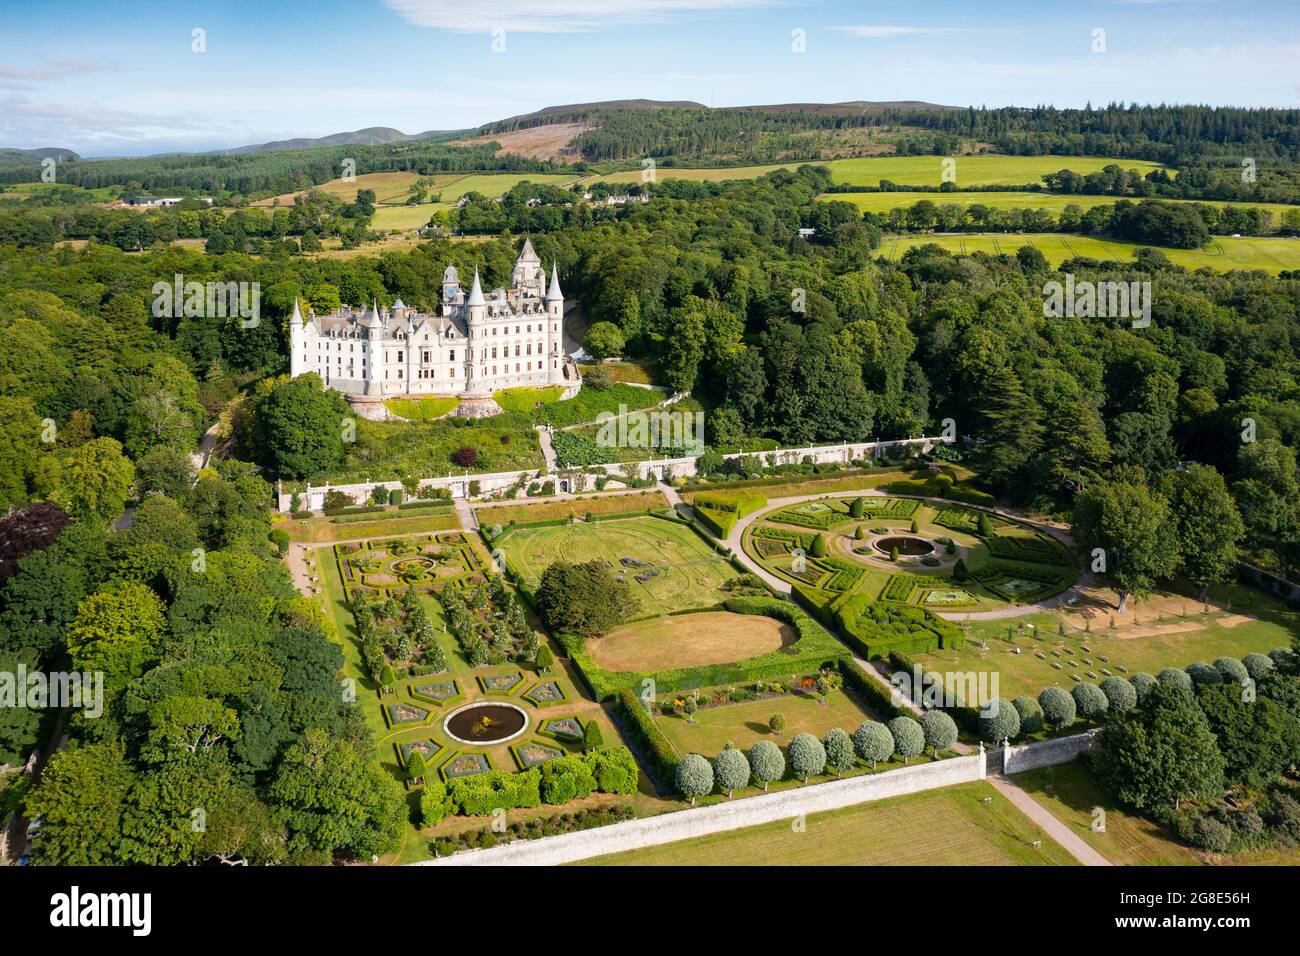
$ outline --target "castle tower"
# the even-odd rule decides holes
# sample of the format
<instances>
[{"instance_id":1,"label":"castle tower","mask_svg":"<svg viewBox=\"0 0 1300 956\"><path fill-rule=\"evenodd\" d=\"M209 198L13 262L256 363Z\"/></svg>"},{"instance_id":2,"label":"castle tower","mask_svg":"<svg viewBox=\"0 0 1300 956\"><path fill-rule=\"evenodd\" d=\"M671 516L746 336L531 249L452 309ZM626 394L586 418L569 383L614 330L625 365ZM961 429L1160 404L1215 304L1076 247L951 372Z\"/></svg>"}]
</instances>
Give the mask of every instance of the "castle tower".
<instances>
[{"instance_id":1,"label":"castle tower","mask_svg":"<svg viewBox=\"0 0 1300 956\"><path fill-rule=\"evenodd\" d=\"M289 320L290 331L291 371L291 377L296 377L308 371L307 364L307 334L297 297L295 297L293 311Z\"/></svg>"},{"instance_id":2,"label":"castle tower","mask_svg":"<svg viewBox=\"0 0 1300 956\"><path fill-rule=\"evenodd\" d=\"M563 338L563 320L564 298L560 287L556 265L553 261L550 285L545 297L545 307L547 315L547 323L545 368L547 372L548 381L554 383L562 380L564 355Z\"/></svg>"},{"instance_id":3,"label":"castle tower","mask_svg":"<svg viewBox=\"0 0 1300 956\"><path fill-rule=\"evenodd\" d=\"M530 239L526 238L525 242L514 268L511 279L511 288L533 290L539 298L543 295L545 279L540 260L533 248Z\"/></svg>"},{"instance_id":4,"label":"castle tower","mask_svg":"<svg viewBox=\"0 0 1300 956\"><path fill-rule=\"evenodd\" d=\"M363 316L361 324L366 328L367 341L365 347L369 360L369 371L366 382L364 395L382 395L384 376L386 370L382 345L383 333L383 323L378 310L377 302L373 302L369 315Z\"/></svg>"},{"instance_id":5,"label":"castle tower","mask_svg":"<svg viewBox=\"0 0 1300 956\"><path fill-rule=\"evenodd\" d=\"M454 265L448 265L444 272L442 283L442 300L445 305L449 303L456 298L459 293L459 285L458 272Z\"/></svg>"}]
</instances>

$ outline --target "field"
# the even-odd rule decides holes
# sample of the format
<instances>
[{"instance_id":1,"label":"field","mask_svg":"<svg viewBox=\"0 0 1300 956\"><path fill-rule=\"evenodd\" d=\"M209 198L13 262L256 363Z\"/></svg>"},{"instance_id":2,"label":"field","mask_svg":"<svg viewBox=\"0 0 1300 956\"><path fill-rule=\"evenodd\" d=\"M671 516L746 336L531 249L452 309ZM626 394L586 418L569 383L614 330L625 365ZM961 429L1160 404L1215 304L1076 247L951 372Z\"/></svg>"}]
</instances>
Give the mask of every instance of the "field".
<instances>
[{"instance_id":1,"label":"field","mask_svg":"<svg viewBox=\"0 0 1300 956\"><path fill-rule=\"evenodd\" d=\"M585 861L593 865L733 866L778 865L1072 865L1074 860L987 783L977 782L874 802L808 816L803 832L796 832L788 820Z\"/></svg>"},{"instance_id":2,"label":"field","mask_svg":"<svg viewBox=\"0 0 1300 956\"><path fill-rule=\"evenodd\" d=\"M943 156L885 156L824 161L809 161L766 165L700 169L660 167L655 171L658 178L709 181L756 178L778 169L794 170L801 165L823 165L830 168L833 182L860 185L878 185L882 179L901 184L938 186L942 182ZM977 155L956 157L956 183L962 186L989 185L1020 185L1040 182L1044 175L1066 169L1082 174L1096 172L1111 164L1147 173L1162 166L1148 161L1091 157ZM630 170L591 178L610 182L641 182L641 170Z\"/></svg>"},{"instance_id":3,"label":"field","mask_svg":"<svg viewBox=\"0 0 1300 956\"><path fill-rule=\"evenodd\" d=\"M947 193L919 192L831 193L819 195L818 200L848 202L864 212L883 213L895 208L905 208L923 200L929 200L937 205L954 204L963 206L982 205L996 210L1025 209L1041 209L1057 215L1070 204L1086 210L1094 206L1111 205L1118 201L1118 197L1077 195L1043 192L1016 191L1012 192L969 192ZM1278 227L1284 214L1299 207L1277 203L1234 203L1207 201L1202 204L1214 206L1239 206L1263 209L1271 213L1273 228ZM1179 203L1192 203L1196 200L1161 200Z\"/></svg>"},{"instance_id":4,"label":"field","mask_svg":"<svg viewBox=\"0 0 1300 956\"><path fill-rule=\"evenodd\" d=\"M723 611L660 617L625 625L589 644L587 653L601 668L613 671L654 671L735 661L768 653L795 642L799 637L794 628L773 618L737 614Z\"/></svg>"},{"instance_id":5,"label":"field","mask_svg":"<svg viewBox=\"0 0 1300 956\"><path fill-rule=\"evenodd\" d=\"M1055 267L1067 259L1075 256L1120 261L1130 260L1141 245L1091 237L1050 233L968 233L964 234L933 234L886 238L877 253L887 259L896 259L912 247L934 243L956 254L984 253L1013 255L1021 245L1035 246ZM1159 247L1159 251L1175 264L1191 269L1208 268L1219 271L1260 269L1271 273L1300 268L1300 238L1239 238L1215 237L1203 250L1187 250Z\"/></svg>"},{"instance_id":6,"label":"field","mask_svg":"<svg viewBox=\"0 0 1300 956\"><path fill-rule=\"evenodd\" d=\"M540 126L503 132L460 140L452 141L451 145L476 145L495 141L501 146L498 156L508 153L538 159L558 159L569 152L566 148L573 138L592 127L582 123L567 123Z\"/></svg>"},{"instance_id":7,"label":"field","mask_svg":"<svg viewBox=\"0 0 1300 956\"><path fill-rule=\"evenodd\" d=\"M1158 825L1144 818L1127 814L1101 788L1082 760L1014 775L1013 781L1114 865L1196 865L1200 862L1192 851L1161 830ZM1094 830L1094 808L1104 810L1104 833Z\"/></svg>"},{"instance_id":8,"label":"field","mask_svg":"<svg viewBox=\"0 0 1300 956\"><path fill-rule=\"evenodd\" d=\"M605 560L626 583L640 604L643 615L658 615L718 604L726 595L719 587L738 573L728 563L717 556L689 526L653 516L644 516L562 526L514 529L498 542L511 569L519 573L531 588L537 585L545 568L558 561Z\"/></svg>"},{"instance_id":9,"label":"field","mask_svg":"<svg viewBox=\"0 0 1300 956\"><path fill-rule=\"evenodd\" d=\"M699 753L712 757L729 743L745 751L760 740L769 740L784 748L798 733L809 732L821 739L829 729L837 727L850 733L870 717L844 690L835 690L828 695L826 704L819 704L813 695L786 695L782 697L705 707L696 712L693 725L684 716L656 713L655 720L680 754ZM778 712L788 721L780 737L768 729L768 719Z\"/></svg>"},{"instance_id":10,"label":"field","mask_svg":"<svg viewBox=\"0 0 1300 956\"><path fill-rule=\"evenodd\" d=\"M476 508L476 515L481 525L488 527L497 524L505 525L512 521L527 522L571 517L584 517L589 513L598 515L627 513L650 510L666 510L669 506L662 493L656 490L620 495L594 495L588 498L580 497L525 504L486 506Z\"/></svg>"},{"instance_id":11,"label":"field","mask_svg":"<svg viewBox=\"0 0 1300 956\"><path fill-rule=\"evenodd\" d=\"M973 622L967 626L966 647L913 656L924 666L942 670L998 671L1001 695L1008 698L1024 693L1036 695L1048 685L1072 686L1071 672L1085 678L1089 666L1102 678L1099 668L1154 673L1167 666L1182 668L1198 660L1209 662L1220 656L1241 657L1250 651L1263 653L1280 646L1290 646L1295 633L1300 632L1300 612L1242 585L1217 586L1211 596L1217 603L1207 615L1194 599L1168 593L1128 609L1122 617L1097 601L1084 601L1069 609L1034 614L1012 620ZM987 643L988 650L979 649L972 641ZM1093 665L1082 664L1084 658L1094 661ZM1059 634L1064 624L1067 636Z\"/></svg>"},{"instance_id":12,"label":"field","mask_svg":"<svg viewBox=\"0 0 1300 956\"><path fill-rule=\"evenodd\" d=\"M387 232L393 230L412 230L421 228L428 224L429 219L436 211L454 208L450 203L426 203L417 205L377 206L370 228L379 231Z\"/></svg>"}]
</instances>

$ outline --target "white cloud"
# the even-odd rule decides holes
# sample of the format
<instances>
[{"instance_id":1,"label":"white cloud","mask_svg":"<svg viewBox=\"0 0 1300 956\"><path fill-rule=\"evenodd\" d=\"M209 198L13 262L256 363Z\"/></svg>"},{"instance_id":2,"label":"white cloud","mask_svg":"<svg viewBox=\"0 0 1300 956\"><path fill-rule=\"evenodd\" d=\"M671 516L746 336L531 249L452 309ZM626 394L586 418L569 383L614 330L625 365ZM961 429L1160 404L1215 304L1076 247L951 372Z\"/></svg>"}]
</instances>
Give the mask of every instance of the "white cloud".
<instances>
[{"instance_id":1,"label":"white cloud","mask_svg":"<svg viewBox=\"0 0 1300 956\"><path fill-rule=\"evenodd\" d=\"M465 33L487 33L499 28L509 32L543 33L588 32L603 28L671 21L681 15L697 12L727 11L775 5L780 0L532 0L525 6L514 0L385 0L387 6L413 25Z\"/></svg>"}]
</instances>

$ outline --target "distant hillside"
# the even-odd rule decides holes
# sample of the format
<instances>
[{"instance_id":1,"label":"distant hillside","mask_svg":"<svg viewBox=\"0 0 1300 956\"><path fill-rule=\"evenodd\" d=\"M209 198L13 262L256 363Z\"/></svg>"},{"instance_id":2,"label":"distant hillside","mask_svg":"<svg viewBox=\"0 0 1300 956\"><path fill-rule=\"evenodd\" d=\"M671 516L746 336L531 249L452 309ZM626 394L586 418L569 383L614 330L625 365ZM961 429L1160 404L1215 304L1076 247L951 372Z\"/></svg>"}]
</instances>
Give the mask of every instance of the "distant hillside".
<instances>
[{"instance_id":1,"label":"distant hillside","mask_svg":"<svg viewBox=\"0 0 1300 956\"><path fill-rule=\"evenodd\" d=\"M52 147L44 147L31 149L0 148L0 164L12 165L35 162L52 157L61 162L76 160L81 158L75 151L66 148Z\"/></svg>"},{"instance_id":2,"label":"distant hillside","mask_svg":"<svg viewBox=\"0 0 1300 956\"><path fill-rule=\"evenodd\" d=\"M357 145L373 146L404 142L433 141L452 138L465 132L460 130L433 130L411 135L391 127L371 127L349 132L343 132L315 138L303 137L213 151L208 155L233 155L338 146Z\"/></svg>"}]
</instances>

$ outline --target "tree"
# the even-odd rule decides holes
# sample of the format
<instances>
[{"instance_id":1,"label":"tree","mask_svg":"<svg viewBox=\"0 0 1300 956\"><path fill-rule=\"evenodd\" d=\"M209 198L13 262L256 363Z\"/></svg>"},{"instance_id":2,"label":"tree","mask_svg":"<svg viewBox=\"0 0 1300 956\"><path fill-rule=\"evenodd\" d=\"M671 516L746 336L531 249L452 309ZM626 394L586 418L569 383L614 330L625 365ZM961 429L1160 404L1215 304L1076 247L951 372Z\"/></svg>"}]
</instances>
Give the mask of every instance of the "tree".
<instances>
[{"instance_id":1,"label":"tree","mask_svg":"<svg viewBox=\"0 0 1300 956\"><path fill-rule=\"evenodd\" d=\"M732 747L728 747L718 754L712 762L713 775L719 788L726 790L729 798L735 790L748 785L751 772L749 762L741 751Z\"/></svg>"},{"instance_id":2,"label":"tree","mask_svg":"<svg viewBox=\"0 0 1300 956\"><path fill-rule=\"evenodd\" d=\"M1227 785L1265 786L1300 760L1300 721L1266 696L1244 701L1240 687L1225 684L1201 689L1196 698L1224 760L1224 778Z\"/></svg>"},{"instance_id":3,"label":"tree","mask_svg":"<svg viewBox=\"0 0 1300 956\"><path fill-rule=\"evenodd\" d=\"M422 752L418 750L412 749L409 754L406 761L406 770L408 779L414 782L418 782L424 779L427 774L427 766L426 761Z\"/></svg>"},{"instance_id":4,"label":"tree","mask_svg":"<svg viewBox=\"0 0 1300 956\"><path fill-rule=\"evenodd\" d=\"M1275 537L1281 538L1295 532L1300 523L1300 481L1297 477L1296 451L1273 437L1242 444L1237 454L1237 471L1241 477L1233 484L1233 492L1243 520L1253 539L1261 543Z\"/></svg>"},{"instance_id":5,"label":"tree","mask_svg":"<svg viewBox=\"0 0 1300 956\"><path fill-rule=\"evenodd\" d=\"M931 748L932 754L937 759L939 751L948 749L954 745L958 736L958 731L955 721L945 712L938 710L927 710L920 716L919 723L924 735L925 744Z\"/></svg>"},{"instance_id":6,"label":"tree","mask_svg":"<svg viewBox=\"0 0 1300 956\"><path fill-rule=\"evenodd\" d=\"M1172 667L1168 667L1161 670L1156 676L1157 682L1161 685L1169 686L1182 691L1190 693L1193 689L1193 680L1187 671Z\"/></svg>"},{"instance_id":7,"label":"tree","mask_svg":"<svg viewBox=\"0 0 1300 956\"><path fill-rule=\"evenodd\" d=\"M67 648L74 667L83 672L104 672L106 688L111 691L120 690L132 679L138 677L157 660L166 625L162 603L153 591L142 584L128 582L91 594L78 605L76 615L67 632Z\"/></svg>"},{"instance_id":8,"label":"tree","mask_svg":"<svg viewBox=\"0 0 1300 956\"><path fill-rule=\"evenodd\" d=\"M277 383L256 402L255 415L259 443L269 465L281 476L292 479L310 478L336 467L343 461L344 451L343 440L345 420L354 420L343 398L335 391L326 389L317 373L309 373Z\"/></svg>"},{"instance_id":9,"label":"tree","mask_svg":"<svg viewBox=\"0 0 1300 956\"><path fill-rule=\"evenodd\" d=\"M625 347L625 340L622 332L613 322L599 321L589 325L584 341L585 350L596 359L600 360L621 355Z\"/></svg>"},{"instance_id":10,"label":"tree","mask_svg":"<svg viewBox=\"0 0 1300 956\"><path fill-rule=\"evenodd\" d=\"M905 765L911 758L922 755L925 745L925 736L920 724L913 718L905 715L901 715L889 721L888 729L893 739L894 751L904 758Z\"/></svg>"},{"instance_id":11,"label":"tree","mask_svg":"<svg viewBox=\"0 0 1300 956\"><path fill-rule=\"evenodd\" d=\"M768 727L771 732L780 736L786 724L785 717L781 714L777 713L772 715L769 719L768 723Z\"/></svg>"},{"instance_id":12,"label":"tree","mask_svg":"<svg viewBox=\"0 0 1300 956\"><path fill-rule=\"evenodd\" d=\"M1179 809L1182 799L1211 800L1223 795L1224 761L1206 717L1192 696L1171 686L1156 686L1138 706L1113 720L1101 737L1093 763L1104 786L1119 799L1141 810Z\"/></svg>"},{"instance_id":13,"label":"tree","mask_svg":"<svg viewBox=\"0 0 1300 956\"><path fill-rule=\"evenodd\" d=\"M452 807L445 783L436 775L426 780L420 799L420 813L421 823L424 828L436 826L452 812Z\"/></svg>"},{"instance_id":14,"label":"tree","mask_svg":"<svg viewBox=\"0 0 1300 956\"><path fill-rule=\"evenodd\" d=\"M595 718L591 718L584 724L583 747L585 751L590 752L596 750L604 745L603 735L599 723Z\"/></svg>"},{"instance_id":15,"label":"tree","mask_svg":"<svg viewBox=\"0 0 1300 956\"><path fill-rule=\"evenodd\" d=\"M1072 695L1059 687L1047 687L1039 694L1038 702L1044 718L1048 724L1058 731L1074 722L1077 712L1077 705Z\"/></svg>"},{"instance_id":16,"label":"tree","mask_svg":"<svg viewBox=\"0 0 1300 956\"><path fill-rule=\"evenodd\" d=\"M1028 735L1036 733L1042 729L1044 722L1043 712L1036 699L1032 697L1022 695L1013 699L1012 704L1019 716L1021 732Z\"/></svg>"},{"instance_id":17,"label":"tree","mask_svg":"<svg viewBox=\"0 0 1300 956\"><path fill-rule=\"evenodd\" d=\"M1158 682L1154 676L1144 672L1139 672L1130 676L1129 681L1135 692L1137 701L1140 702Z\"/></svg>"},{"instance_id":18,"label":"tree","mask_svg":"<svg viewBox=\"0 0 1300 956\"><path fill-rule=\"evenodd\" d=\"M594 560L583 564L556 562L543 572L536 596L538 610L553 633L569 633L587 637L597 637L620 625L634 612L638 605L626 585L618 584L605 561Z\"/></svg>"},{"instance_id":19,"label":"tree","mask_svg":"<svg viewBox=\"0 0 1300 956\"><path fill-rule=\"evenodd\" d=\"M698 699L693 693L685 697L683 703L683 709L690 724L694 724L694 715L698 709Z\"/></svg>"},{"instance_id":20,"label":"tree","mask_svg":"<svg viewBox=\"0 0 1300 956\"><path fill-rule=\"evenodd\" d=\"M1234 576L1238 557L1237 542L1244 536L1245 528L1232 497L1222 476L1210 465L1190 464L1184 469L1166 473L1161 482L1161 490L1170 503L1178 552L1181 557L1183 574L1199 588L1198 600L1204 601L1211 584L1227 581Z\"/></svg>"},{"instance_id":21,"label":"tree","mask_svg":"<svg viewBox=\"0 0 1300 956\"><path fill-rule=\"evenodd\" d=\"M831 728L824 736L822 742L826 755L827 765L838 774L852 769L856 764L856 755L852 739L849 734L839 728Z\"/></svg>"},{"instance_id":22,"label":"tree","mask_svg":"<svg viewBox=\"0 0 1300 956\"><path fill-rule=\"evenodd\" d=\"M121 445L112 438L99 438L60 453L51 500L75 517L110 523L121 515L135 480L134 465L122 454Z\"/></svg>"},{"instance_id":23,"label":"tree","mask_svg":"<svg viewBox=\"0 0 1300 956\"><path fill-rule=\"evenodd\" d=\"M1005 740L1013 740L1019 735L1021 727L1018 711L1010 701L1000 698L981 708L979 719L980 737L996 745Z\"/></svg>"},{"instance_id":24,"label":"tree","mask_svg":"<svg viewBox=\"0 0 1300 956\"><path fill-rule=\"evenodd\" d=\"M793 738L787 750L787 759L792 770L801 776L806 784L811 775L823 773L827 757L825 749L820 741L810 733L800 733Z\"/></svg>"},{"instance_id":25,"label":"tree","mask_svg":"<svg viewBox=\"0 0 1300 956\"><path fill-rule=\"evenodd\" d=\"M56 751L43 772L40 784L27 798L26 813L31 817L42 817L42 835L33 845L33 855L43 864L83 866L108 865L120 863L122 819L135 777L119 743L99 742Z\"/></svg>"},{"instance_id":26,"label":"tree","mask_svg":"<svg viewBox=\"0 0 1300 956\"><path fill-rule=\"evenodd\" d=\"M678 765L675 772L675 787L681 795L690 798L692 806L697 798L711 794L714 788L714 770L709 761L699 754L688 754Z\"/></svg>"},{"instance_id":27,"label":"tree","mask_svg":"<svg viewBox=\"0 0 1300 956\"><path fill-rule=\"evenodd\" d=\"M1129 595L1144 597L1155 587L1157 580L1172 576L1177 569L1179 558L1176 537L1168 503L1160 494L1138 484L1122 480L1096 482L1077 497L1075 504L1073 529L1076 540L1085 551L1092 551L1095 559L1099 548L1104 559L1104 570L1120 594L1118 609L1122 614Z\"/></svg>"},{"instance_id":28,"label":"tree","mask_svg":"<svg viewBox=\"0 0 1300 956\"><path fill-rule=\"evenodd\" d=\"M1112 675L1104 679L1099 686L1100 691L1104 694L1107 701L1107 710L1111 713L1123 713L1133 708L1138 703L1138 692L1134 684L1120 676Z\"/></svg>"},{"instance_id":29,"label":"tree","mask_svg":"<svg viewBox=\"0 0 1300 956\"><path fill-rule=\"evenodd\" d=\"M1252 677L1243 662L1234 658L1224 656L1216 659L1213 663L1214 668L1218 671L1226 684L1234 684L1240 686Z\"/></svg>"},{"instance_id":30,"label":"tree","mask_svg":"<svg viewBox=\"0 0 1300 956\"><path fill-rule=\"evenodd\" d=\"M861 498L854 498L850 506L850 516L856 520L861 520L865 515L865 499Z\"/></svg>"},{"instance_id":31,"label":"tree","mask_svg":"<svg viewBox=\"0 0 1300 956\"><path fill-rule=\"evenodd\" d=\"M769 782L781 779L785 772L785 759L779 747L771 741L761 740L753 745L748 754L748 760L753 777L761 782L766 792Z\"/></svg>"},{"instance_id":32,"label":"tree","mask_svg":"<svg viewBox=\"0 0 1300 956\"><path fill-rule=\"evenodd\" d=\"M548 644L541 644L538 649L535 660L536 665L540 672L548 674L554 663L554 656Z\"/></svg>"},{"instance_id":33,"label":"tree","mask_svg":"<svg viewBox=\"0 0 1300 956\"><path fill-rule=\"evenodd\" d=\"M821 558L828 556L828 544L825 534L821 533L817 533L812 540L809 552L810 557Z\"/></svg>"},{"instance_id":34,"label":"tree","mask_svg":"<svg viewBox=\"0 0 1300 956\"><path fill-rule=\"evenodd\" d=\"M895 742L893 735L885 724L874 721L866 721L855 730L852 737L856 752L863 759L869 761L874 769L880 761L887 760L894 754Z\"/></svg>"},{"instance_id":35,"label":"tree","mask_svg":"<svg viewBox=\"0 0 1300 956\"><path fill-rule=\"evenodd\" d=\"M1077 714L1086 720L1093 721L1100 720L1105 714L1109 705L1108 699L1104 692L1097 686L1089 683L1079 683L1072 688L1072 696L1075 702Z\"/></svg>"}]
</instances>

